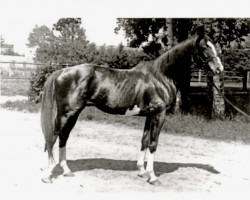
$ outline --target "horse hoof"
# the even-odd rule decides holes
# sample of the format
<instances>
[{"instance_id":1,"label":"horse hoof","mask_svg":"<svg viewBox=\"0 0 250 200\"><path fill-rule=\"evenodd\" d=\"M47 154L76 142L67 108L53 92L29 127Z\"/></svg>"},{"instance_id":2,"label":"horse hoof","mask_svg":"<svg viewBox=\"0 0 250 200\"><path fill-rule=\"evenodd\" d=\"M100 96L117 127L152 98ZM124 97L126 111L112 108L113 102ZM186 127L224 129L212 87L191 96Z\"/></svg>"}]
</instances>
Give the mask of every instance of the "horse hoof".
<instances>
[{"instance_id":1,"label":"horse hoof","mask_svg":"<svg viewBox=\"0 0 250 200\"><path fill-rule=\"evenodd\" d=\"M69 172L63 175L65 177L74 177L75 175L71 172Z\"/></svg>"},{"instance_id":2,"label":"horse hoof","mask_svg":"<svg viewBox=\"0 0 250 200\"><path fill-rule=\"evenodd\" d=\"M146 182L150 182L148 183L154 186L159 186L163 184L157 179L153 181L150 181L150 179Z\"/></svg>"},{"instance_id":3,"label":"horse hoof","mask_svg":"<svg viewBox=\"0 0 250 200\"><path fill-rule=\"evenodd\" d=\"M52 178L50 177L41 179L44 183L53 183Z\"/></svg>"}]
</instances>

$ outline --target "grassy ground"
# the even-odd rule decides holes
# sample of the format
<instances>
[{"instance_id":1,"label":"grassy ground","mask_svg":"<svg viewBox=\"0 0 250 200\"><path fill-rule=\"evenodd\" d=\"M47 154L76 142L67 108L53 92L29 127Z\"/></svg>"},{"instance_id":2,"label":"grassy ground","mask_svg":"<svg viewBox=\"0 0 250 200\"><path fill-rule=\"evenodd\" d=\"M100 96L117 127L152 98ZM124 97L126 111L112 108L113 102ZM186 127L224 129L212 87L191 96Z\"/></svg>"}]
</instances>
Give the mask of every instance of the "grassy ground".
<instances>
[{"instance_id":1,"label":"grassy ground","mask_svg":"<svg viewBox=\"0 0 250 200\"><path fill-rule=\"evenodd\" d=\"M5 96L9 96L22 95L26 97L29 86L29 80L27 79L1 79L1 95Z\"/></svg>"},{"instance_id":2,"label":"grassy ground","mask_svg":"<svg viewBox=\"0 0 250 200\"><path fill-rule=\"evenodd\" d=\"M34 113L39 112L41 106L39 105L41 104L38 104L31 102L27 100L17 100L15 101L6 101L5 103L1 104L2 109L3 108L6 108L10 110L26 112Z\"/></svg>"},{"instance_id":3,"label":"grassy ground","mask_svg":"<svg viewBox=\"0 0 250 200\"><path fill-rule=\"evenodd\" d=\"M211 139L223 140L230 141L241 141L245 143L250 143L250 137L249 133L250 127L250 123L245 120L243 116L237 116L233 119L217 120L210 120L203 116L191 115L192 114L184 115L178 113L175 114L168 115L164 118L166 119L163 128L163 132L168 132L172 134L183 135L189 135L202 138ZM125 125L139 129L143 131L145 119L144 117L127 117L115 115L106 114L93 107L87 107L80 116L80 120L96 121L103 122L120 125Z\"/></svg>"},{"instance_id":4,"label":"grassy ground","mask_svg":"<svg viewBox=\"0 0 250 200\"><path fill-rule=\"evenodd\" d=\"M200 138L221 140L226 141L241 141L244 143L250 143L250 137L249 133L250 127L250 123L246 121L244 117L236 115L233 119L217 120L208 120L205 116L199 115L183 115L179 113L171 114L166 116L166 120L163 127L163 131L166 132L177 135L187 135ZM86 107L83 111L79 117L79 121L93 121L101 123L113 124L119 126L124 125L133 128L143 130L144 126L145 118L135 116L131 117L127 117L116 115L111 115L103 112L99 110L94 107ZM40 108L40 104L36 104L28 101L29 100L24 100L20 101L8 101L0 106L11 110L34 113L39 112Z\"/></svg>"}]
</instances>

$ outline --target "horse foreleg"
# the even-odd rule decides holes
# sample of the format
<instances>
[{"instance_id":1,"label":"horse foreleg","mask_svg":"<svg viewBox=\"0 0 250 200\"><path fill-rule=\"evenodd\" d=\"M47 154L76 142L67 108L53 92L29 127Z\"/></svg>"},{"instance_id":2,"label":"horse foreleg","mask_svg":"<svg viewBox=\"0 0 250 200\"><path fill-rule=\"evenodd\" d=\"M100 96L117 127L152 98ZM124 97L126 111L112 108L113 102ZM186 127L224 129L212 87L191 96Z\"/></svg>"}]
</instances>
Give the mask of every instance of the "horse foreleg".
<instances>
[{"instance_id":1,"label":"horse foreleg","mask_svg":"<svg viewBox=\"0 0 250 200\"><path fill-rule=\"evenodd\" d=\"M155 174L154 169L154 162L155 152L150 152L150 151L148 148L147 155L147 165L146 170L149 176L148 182L151 184L155 184L159 182Z\"/></svg>"},{"instance_id":2,"label":"horse foreleg","mask_svg":"<svg viewBox=\"0 0 250 200\"><path fill-rule=\"evenodd\" d=\"M150 123L151 119L149 115L146 119L143 135L141 141L141 150L139 154L139 157L137 162L137 166L139 170L138 176L141 177L148 177L148 174L144 166L145 159L149 142L149 133Z\"/></svg>"},{"instance_id":3,"label":"horse foreleg","mask_svg":"<svg viewBox=\"0 0 250 200\"><path fill-rule=\"evenodd\" d=\"M165 110L160 113L154 116L152 116L150 124L150 134L149 145L147 153L147 165L146 170L149 175L149 180L147 181L151 184L155 185L159 185L160 183L160 182L156 176L155 174L154 167L154 163L155 153L157 148L159 135L163 124L165 120Z\"/></svg>"},{"instance_id":4,"label":"horse foreleg","mask_svg":"<svg viewBox=\"0 0 250 200\"><path fill-rule=\"evenodd\" d=\"M148 177L147 172L144 166L145 158L146 154L146 150L142 150L141 152L140 150L139 157L137 162L137 166L139 170L138 176L141 177Z\"/></svg>"}]
</instances>

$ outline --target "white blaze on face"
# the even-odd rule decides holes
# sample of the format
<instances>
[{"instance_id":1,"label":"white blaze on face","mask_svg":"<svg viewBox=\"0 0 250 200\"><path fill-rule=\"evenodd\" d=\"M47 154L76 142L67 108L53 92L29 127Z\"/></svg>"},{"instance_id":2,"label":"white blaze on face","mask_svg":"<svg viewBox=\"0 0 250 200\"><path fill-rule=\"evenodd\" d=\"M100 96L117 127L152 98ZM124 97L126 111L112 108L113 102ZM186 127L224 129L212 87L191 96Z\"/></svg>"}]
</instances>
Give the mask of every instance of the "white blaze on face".
<instances>
[{"instance_id":1,"label":"white blaze on face","mask_svg":"<svg viewBox=\"0 0 250 200\"><path fill-rule=\"evenodd\" d=\"M215 48L213 44L209 41L208 40L207 45L211 47L209 48L211 48L215 58L217 55L216 49Z\"/></svg>"},{"instance_id":2,"label":"white blaze on face","mask_svg":"<svg viewBox=\"0 0 250 200\"><path fill-rule=\"evenodd\" d=\"M140 108L136 105L135 105L132 110L128 109L125 114L125 116L132 116L136 115L140 113Z\"/></svg>"},{"instance_id":3,"label":"white blaze on face","mask_svg":"<svg viewBox=\"0 0 250 200\"><path fill-rule=\"evenodd\" d=\"M216 58L217 64L220 66L216 69L213 69L217 71L218 74L218 71L222 72L224 68L219 57L218 56L214 45L209 41L208 40L207 44L212 50L214 58L215 60Z\"/></svg>"}]
</instances>

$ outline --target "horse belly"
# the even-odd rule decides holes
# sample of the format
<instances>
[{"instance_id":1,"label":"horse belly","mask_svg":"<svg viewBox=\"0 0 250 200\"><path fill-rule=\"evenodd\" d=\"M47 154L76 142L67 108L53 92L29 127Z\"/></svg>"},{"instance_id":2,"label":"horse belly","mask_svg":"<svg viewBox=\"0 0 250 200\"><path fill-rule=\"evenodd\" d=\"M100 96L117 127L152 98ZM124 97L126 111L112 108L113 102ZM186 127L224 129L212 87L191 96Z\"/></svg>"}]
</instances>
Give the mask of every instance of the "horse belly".
<instances>
[{"instance_id":1,"label":"horse belly","mask_svg":"<svg viewBox=\"0 0 250 200\"><path fill-rule=\"evenodd\" d=\"M138 114L140 111L139 107L137 106L137 102L138 92L135 91L135 84L131 84L131 81L128 79L123 79L125 80L118 82L117 80L116 84L113 80L111 80L107 78L106 79L97 81L91 96L90 101L99 109L105 112L112 114L126 115L129 116ZM130 84L127 83L130 81Z\"/></svg>"}]
</instances>

